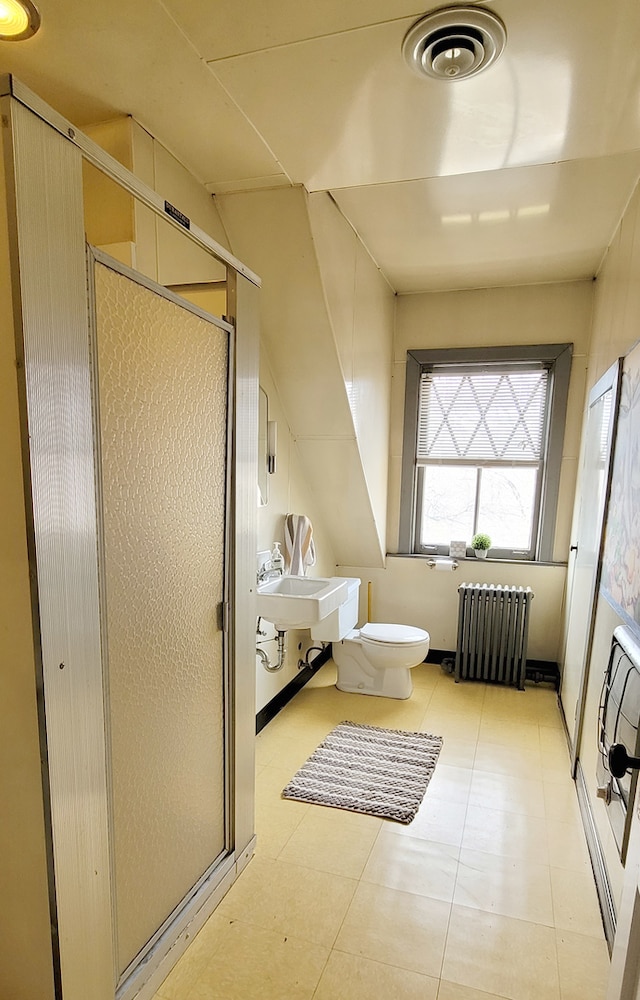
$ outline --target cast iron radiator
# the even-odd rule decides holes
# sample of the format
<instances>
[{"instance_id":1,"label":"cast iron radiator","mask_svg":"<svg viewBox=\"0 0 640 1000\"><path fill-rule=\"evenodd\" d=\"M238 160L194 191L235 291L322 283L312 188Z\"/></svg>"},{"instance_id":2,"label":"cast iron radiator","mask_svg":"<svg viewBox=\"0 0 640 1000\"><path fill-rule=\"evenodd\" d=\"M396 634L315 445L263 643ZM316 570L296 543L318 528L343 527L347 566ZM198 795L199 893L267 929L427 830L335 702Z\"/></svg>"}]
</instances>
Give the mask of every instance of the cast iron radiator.
<instances>
[{"instance_id":1,"label":"cast iron radiator","mask_svg":"<svg viewBox=\"0 0 640 1000\"><path fill-rule=\"evenodd\" d=\"M530 603L534 596L530 588L512 587L497 585L463 583L458 589L459 599L458 634L455 667L455 680L470 679L513 685L523 690L525 680Z\"/></svg>"}]
</instances>

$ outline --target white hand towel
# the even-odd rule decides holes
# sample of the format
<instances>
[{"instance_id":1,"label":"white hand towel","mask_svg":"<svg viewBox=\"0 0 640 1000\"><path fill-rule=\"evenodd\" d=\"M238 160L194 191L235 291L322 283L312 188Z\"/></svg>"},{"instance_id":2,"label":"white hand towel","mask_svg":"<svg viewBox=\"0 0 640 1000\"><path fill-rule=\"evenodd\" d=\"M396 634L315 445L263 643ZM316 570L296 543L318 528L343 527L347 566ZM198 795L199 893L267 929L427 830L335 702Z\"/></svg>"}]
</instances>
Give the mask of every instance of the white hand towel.
<instances>
[{"instance_id":1,"label":"white hand towel","mask_svg":"<svg viewBox=\"0 0 640 1000\"><path fill-rule=\"evenodd\" d=\"M287 570L290 574L300 576L306 574L307 567L315 565L316 560L315 549L312 536L312 526L308 518L304 515L288 514L285 519L285 528L284 532L286 553Z\"/></svg>"}]
</instances>

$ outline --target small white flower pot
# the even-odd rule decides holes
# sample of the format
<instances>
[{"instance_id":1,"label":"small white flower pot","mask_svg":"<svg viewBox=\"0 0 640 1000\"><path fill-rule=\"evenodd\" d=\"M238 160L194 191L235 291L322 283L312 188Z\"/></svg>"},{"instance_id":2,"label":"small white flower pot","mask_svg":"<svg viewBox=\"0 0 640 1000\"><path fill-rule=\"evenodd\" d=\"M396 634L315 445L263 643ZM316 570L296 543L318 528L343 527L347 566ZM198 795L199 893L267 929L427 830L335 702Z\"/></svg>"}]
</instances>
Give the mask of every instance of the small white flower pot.
<instances>
[{"instance_id":1,"label":"small white flower pot","mask_svg":"<svg viewBox=\"0 0 640 1000\"><path fill-rule=\"evenodd\" d=\"M475 555L478 558L483 559L487 557L488 550L484 549L474 549Z\"/></svg>"}]
</instances>

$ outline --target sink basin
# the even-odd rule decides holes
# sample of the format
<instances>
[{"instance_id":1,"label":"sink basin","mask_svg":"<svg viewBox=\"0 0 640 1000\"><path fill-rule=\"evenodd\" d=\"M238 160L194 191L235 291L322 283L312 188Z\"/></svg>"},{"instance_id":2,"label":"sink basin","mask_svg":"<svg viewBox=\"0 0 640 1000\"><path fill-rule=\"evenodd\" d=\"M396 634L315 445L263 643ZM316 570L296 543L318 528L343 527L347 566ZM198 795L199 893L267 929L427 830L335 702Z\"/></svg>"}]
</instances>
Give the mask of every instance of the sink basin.
<instances>
[{"instance_id":1,"label":"sink basin","mask_svg":"<svg viewBox=\"0 0 640 1000\"><path fill-rule=\"evenodd\" d=\"M301 576L285 575L262 583L257 586L257 614L273 624L277 630L282 631L295 628L311 628L332 612L348 598L348 583L342 578L314 578Z\"/></svg>"}]
</instances>

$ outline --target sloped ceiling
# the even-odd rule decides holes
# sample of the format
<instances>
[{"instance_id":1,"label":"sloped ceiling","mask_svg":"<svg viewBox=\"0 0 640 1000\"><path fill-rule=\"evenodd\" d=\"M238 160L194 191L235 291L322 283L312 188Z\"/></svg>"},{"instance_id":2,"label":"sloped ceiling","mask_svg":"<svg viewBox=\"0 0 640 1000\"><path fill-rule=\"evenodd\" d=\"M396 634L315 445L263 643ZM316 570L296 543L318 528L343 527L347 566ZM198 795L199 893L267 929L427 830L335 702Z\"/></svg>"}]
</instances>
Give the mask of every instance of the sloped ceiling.
<instances>
[{"instance_id":1,"label":"sloped ceiling","mask_svg":"<svg viewBox=\"0 0 640 1000\"><path fill-rule=\"evenodd\" d=\"M203 0L115 0L107 6L96 0L40 0L43 30L27 43L0 43L0 70L16 75L79 126L122 114L131 114L175 154L213 193L301 183L310 191L329 191L395 289L402 292L591 277L595 272L640 172L640 5L634 0L603 4L598 0L494 0L486 5L502 17L507 29L507 48L498 62L479 78L448 83L418 78L404 64L400 49L406 30L429 9L412 6L409 0L327 0L321 4L300 4L298 0L246 0L241 4Z\"/></svg>"},{"instance_id":2,"label":"sloped ceiling","mask_svg":"<svg viewBox=\"0 0 640 1000\"><path fill-rule=\"evenodd\" d=\"M250 259L264 280L261 292L261 333L307 483L324 518L336 555L343 565L384 565L391 346L394 298L367 256L365 261L353 233L324 194L312 196L324 200L311 206L306 192L301 187L291 190L268 190L219 197L221 215L234 249L246 260ZM337 256L350 288L343 287L331 265ZM365 302L377 315L355 315ZM273 234L278 233L278 252L274 253Z\"/></svg>"}]
</instances>

